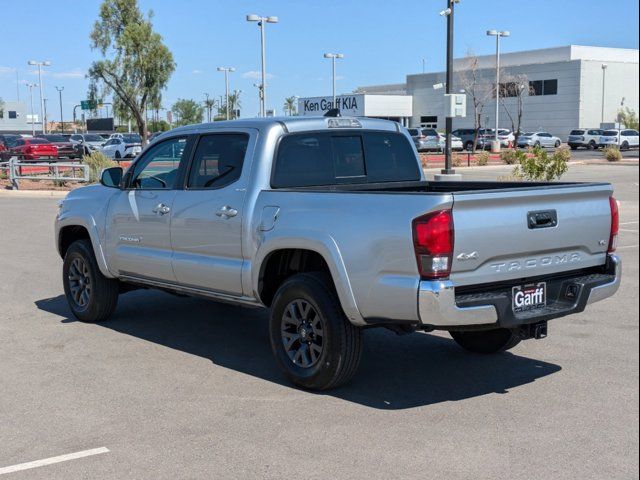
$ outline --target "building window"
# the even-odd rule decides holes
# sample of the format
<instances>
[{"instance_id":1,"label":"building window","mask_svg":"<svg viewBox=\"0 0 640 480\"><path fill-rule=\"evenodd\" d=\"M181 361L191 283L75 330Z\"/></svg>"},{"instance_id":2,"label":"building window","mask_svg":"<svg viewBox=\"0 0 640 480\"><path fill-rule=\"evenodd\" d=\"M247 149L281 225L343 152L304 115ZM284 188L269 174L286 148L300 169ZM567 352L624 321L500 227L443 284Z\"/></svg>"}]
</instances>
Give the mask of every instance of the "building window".
<instances>
[{"instance_id":1,"label":"building window","mask_svg":"<svg viewBox=\"0 0 640 480\"><path fill-rule=\"evenodd\" d=\"M436 116L421 116L420 119L420 124L422 127L431 128L437 128L438 121L438 117Z\"/></svg>"},{"instance_id":2,"label":"building window","mask_svg":"<svg viewBox=\"0 0 640 480\"><path fill-rule=\"evenodd\" d=\"M530 95L540 96L541 95L556 95L558 88L558 79L550 79L548 80L537 80L529 82L530 88Z\"/></svg>"},{"instance_id":3,"label":"building window","mask_svg":"<svg viewBox=\"0 0 640 480\"><path fill-rule=\"evenodd\" d=\"M11 119L17 119L17 112L15 111L8 111L8 118Z\"/></svg>"},{"instance_id":4,"label":"building window","mask_svg":"<svg viewBox=\"0 0 640 480\"><path fill-rule=\"evenodd\" d=\"M544 83L544 90L543 94L546 95L556 95L558 90L558 83L557 79L553 79L549 80L545 80Z\"/></svg>"}]
</instances>

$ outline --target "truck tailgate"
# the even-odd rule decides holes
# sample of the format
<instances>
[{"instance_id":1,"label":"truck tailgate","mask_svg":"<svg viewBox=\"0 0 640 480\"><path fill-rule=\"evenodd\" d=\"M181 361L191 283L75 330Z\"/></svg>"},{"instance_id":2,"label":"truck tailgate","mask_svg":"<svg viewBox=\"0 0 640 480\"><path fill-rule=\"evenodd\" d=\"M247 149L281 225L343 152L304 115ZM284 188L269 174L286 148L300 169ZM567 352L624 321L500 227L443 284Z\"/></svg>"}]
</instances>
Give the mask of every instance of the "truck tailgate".
<instances>
[{"instance_id":1,"label":"truck tailgate","mask_svg":"<svg viewBox=\"0 0 640 480\"><path fill-rule=\"evenodd\" d=\"M605 264L611 225L611 214L609 198L612 194L612 187L608 184L589 184L585 185L569 185L475 192L454 193L453 211L455 238L451 279L457 285L474 285L535 277L596 266Z\"/></svg>"}]
</instances>

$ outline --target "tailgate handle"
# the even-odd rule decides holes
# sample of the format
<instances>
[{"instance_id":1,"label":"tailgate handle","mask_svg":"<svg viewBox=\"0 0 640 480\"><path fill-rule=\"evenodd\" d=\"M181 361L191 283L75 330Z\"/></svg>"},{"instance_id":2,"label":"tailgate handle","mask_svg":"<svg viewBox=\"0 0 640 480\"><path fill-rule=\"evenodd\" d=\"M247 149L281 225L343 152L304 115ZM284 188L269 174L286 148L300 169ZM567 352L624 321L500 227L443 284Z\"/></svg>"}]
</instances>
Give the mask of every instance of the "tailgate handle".
<instances>
[{"instance_id":1,"label":"tailgate handle","mask_svg":"<svg viewBox=\"0 0 640 480\"><path fill-rule=\"evenodd\" d=\"M558 223L557 218L557 214L556 210L549 210L545 211L532 211L527 214L528 220L528 229L549 228L556 227Z\"/></svg>"}]
</instances>

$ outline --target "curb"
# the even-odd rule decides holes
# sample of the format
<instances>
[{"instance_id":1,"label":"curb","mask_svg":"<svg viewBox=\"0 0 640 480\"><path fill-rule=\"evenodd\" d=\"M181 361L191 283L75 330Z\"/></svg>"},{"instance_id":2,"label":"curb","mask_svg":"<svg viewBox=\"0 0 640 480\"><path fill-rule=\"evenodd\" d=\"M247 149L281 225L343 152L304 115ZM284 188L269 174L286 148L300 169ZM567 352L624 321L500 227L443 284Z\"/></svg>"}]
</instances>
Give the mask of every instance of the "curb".
<instances>
[{"instance_id":1,"label":"curb","mask_svg":"<svg viewBox=\"0 0 640 480\"><path fill-rule=\"evenodd\" d=\"M10 197L33 198L64 198L70 191L46 190L16 190L0 189L0 198L4 197L8 198Z\"/></svg>"}]
</instances>

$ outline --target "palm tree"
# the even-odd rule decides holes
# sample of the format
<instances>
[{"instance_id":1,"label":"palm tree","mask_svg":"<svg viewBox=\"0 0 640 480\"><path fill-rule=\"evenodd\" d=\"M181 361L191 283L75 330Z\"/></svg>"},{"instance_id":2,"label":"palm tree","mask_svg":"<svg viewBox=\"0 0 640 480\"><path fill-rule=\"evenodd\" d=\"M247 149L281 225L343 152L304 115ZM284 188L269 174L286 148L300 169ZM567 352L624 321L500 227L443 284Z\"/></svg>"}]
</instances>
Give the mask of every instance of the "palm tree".
<instances>
[{"instance_id":1,"label":"palm tree","mask_svg":"<svg viewBox=\"0 0 640 480\"><path fill-rule=\"evenodd\" d=\"M241 107L241 102L240 98L241 90L234 90L234 92L229 95L230 118L235 120L237 113Z\"/></svg>"},{"instance_id":2,"label":"palm tree","mask_svg":"<svg viewBox=\"0 0 640 480\"><path fill-rule=\"evenodd\" d=\"M290 116L297 114L296 107L296 96L292 96L290 97L285 98L284 107L285 111L287 111Z\"/></svg>"},{"instance_id":3,"label":"palm tree","mask_svg":"<svg viewBox=\"0 0 640 480\"><path fill-rule=\"evenodd\" d=\"M207 121L211 123L212 117L212 111L215 106L216 103L214 99L210 98L209 99L208 96L204 102L204 107L207 113Z\"/></svg>"}]
</instances>

